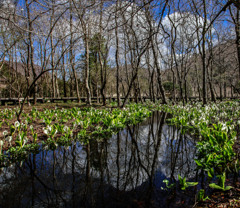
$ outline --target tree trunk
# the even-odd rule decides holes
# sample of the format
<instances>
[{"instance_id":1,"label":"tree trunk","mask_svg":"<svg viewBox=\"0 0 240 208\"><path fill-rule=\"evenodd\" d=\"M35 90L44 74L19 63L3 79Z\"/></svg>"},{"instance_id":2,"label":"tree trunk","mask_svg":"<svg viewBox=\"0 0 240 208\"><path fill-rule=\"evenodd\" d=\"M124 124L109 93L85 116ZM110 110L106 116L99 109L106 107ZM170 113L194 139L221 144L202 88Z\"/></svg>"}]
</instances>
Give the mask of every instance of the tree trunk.
<instances>
[{"instance_id":1,"label":"tree trunk","mask_svg":"<svg viewBox=\"0 0 240 208\"><path fill-rule=\"evenodd\" d=\"M115 18L115 32L116 48L115 56L116 66L116 88L117 100L117 104L119 108L120 105L120 100L119 85L119 46L118 31L117 15L116 13ZM116 10L115 12L117 13L118 6L118 2L117 0L116 6Z\"/></svg>"},{"instance_id":2,"label":"tree trunk","mask_svg":"<svg viewBox=\"0 0 240 208\"><path fill-rule=\"evenodd\" d=\"M54 63L54 52L53 39L53 35L51 30L50 40L51 48L51 59L52 75L52 98L56 97L55 79ZM54 6L52 6L52 12L51 16L52 15L50 19L50 31L53 25L54 11ZM55 0L52 0L52 4L55 4Z\"/></svg>"},{"instance_id":3,"label":"tree trunk","mask_svg":"<svg viewBox=\"0 0 240 208\"><path fill-rule=\"evenodd\" d=\"M60 97L59 87L58 82L57 75L57 71L55 74L55 79L53 80L55 80L56 94L57 97Z\"/></svg>"},{"instance_id":4,"label":"tree trunk","mask_svg":"<svg viewBox=\"0 0 240 208\"><path fill-rule=\"evenodd\" d=\"M184 97L185 103L189 102L188 101L188 97L187 88L187 82L186 73L184 76L184 94L185 92Z\"/></svg>"},{"instance_id":5,"label":"tree trunk","mask_svg":"<svg viewBox=\"0 0 240 208\"><path fill-rule=\"evenodd\" d=\"M199 75L198 70L198 68L195 62L196 77L197 81L197 87L198 91L199 101L201 100L201 93L202 95L201 90L199 79L198 73Z\"/></svg>"},{"instance_id":6,"label":"tree trunk","mask_svg":"<svg viewBox=\"0 0 240 208\"><path fill-rule=\"evenodd\" d=\"M172 100L175 104L176 100L176 88L175 90L176 86L175 88L176 80L175 73L173 67L173 55L171 51L171 65L170 69L171 67L172 77L173 86L172 95Z\"/></svg>"},{"instance_id":7,"label":"tree trunk","mask_svg":"<svg viewBox=\"0 0 240 208\"><path fill-rule=\"evenodd\" d=\"M211 69L210 74L210 76L208 72L207 74L208 74L209 85L211 96L211 100L214 102L216 102L216 98L213 87L213 72L212 74L213 68L213 64L211 59L210 71Z\"/></svg>"},{"instance_id":8,"label":"tree trunk","mask_svg":"<svg viewBox=\"0 0 240 208\"><path fill-rule=\"evenodd\" d=\"M153 54L154 59L154 63L155 67L157 70L157 78L158 84L162 98L162 102L163 104L167 104L166 96L165 95L165 91L162 85L162 79L160 65L159 67L158 61L157 52L155 47L154 46L153 40L151 36L151 46Z\"/></svg>"},{"instance_id":9,"label":"tree trunk","mask_svg":"<svg viewBox=\"0 0 240 208\"><path fill-rule=\"evenodd\" d=\"M240 13L239 9L237 9L236 14L236 16L233 15L235 14L233 14L230 6L230 13L233 21L235 25L236 41L237 52L238 62L238 80L240 83Z\"/></svg>"},{"instance_id":10,"label":"tree trunk","mask_svg":"<svg viewBox=\"0 0 240 208\"><path fill-rule=\"evenodd\" d=\"M66 80L66 76L65 63L65 57L63 54L62 61L62 66L63 80L63 87L64 97L67 97ZM64 42L62 45L62 49L64 52Z\"/></svg>"},{"instance_id":11,"label":"tree trunk","mask_svg":"<svg viewBox=\"0 0 240 208\"><path fill-rule=\"evenodd\" d=\"M206 4L206 0L203 0L204 17L204 21L202 37L202 64L203 70L202 68L203 72L203 84L202 82L203 86L202 88L203 92L203 105L206 105L207 103L207 96L206 79L206 51L205 47L206 39L206 34L207 20L208 22L207 17Z\"/></svg>"},{"instance_id":12,"label":"tree trunk","mask_svg":"<svg viewBox=\"0 0 240 208\"><path fill-rule=\"evenodd\" d=\"M78 103L80 103L79 86L76 72L75 67L75 56L73 52L73 23L72 18L73 20L72 9L72 5L70 0L70 49L69 53L70 57L69 57L70 59L70 63L72 70L74 78L76 90L77 100Z\"/></svg>"},{"instance_id":13,"label":"tree trunk","mask_svg":"<svg viewBox=\"0 0 240 208\"><path fill-rule=\"evenodd\" d=\"M87 37L87 34L83 35L86 37L84 37L85 51L85 85L87 97L87 104L91 105L92 104L91 101L91 94L89 84L89 41Z\"/></svg>"},{"instance_id":14,"label":"tree trunk","mask_svg":"<svg viewBox=\"0 0 240 208\"><path fill-rule=\"evenodd\" d=\"M106 82L106 69L103 65L101 56L99 56L100 67L101 77L101 87L100 92L103 100L102 102L104 107L106 104L105 90Z\"/></svg>"},{"instance_id":15,"label":"tree trunk","mask_svg":"<svg viewBox=\"0 0 240 208\"><path fill-rule=\"evenodd\" d=\"M33 30L32 26L32 22L30 15L30 6L27 2L26 6L28 19L28 27L29 33L28 31L29 46L29 50L28 50L30 62L33 76L33 80L35 80L37 76L35 71L33 58L34 50L32 36L32 30ZM35 105L37 101L36 93L37 91L37 87L36 83L34 83L33 92L33 100L34 98L33 104ZM29 65L26 67L30 67Z\"/></svg>"},{"instance_id":16,"label":"tree trunk","mask_svg":"<svg viewBox=\"0 0 240 208\"><path fill-rule=\"evenodd\" d=\"M236 30L236 43L237 47L238 61L239 77L239 83L240 81L240 11L238 10L237 9L236 22L236 26L235 24Z\"/></svg>"}]
</instances>

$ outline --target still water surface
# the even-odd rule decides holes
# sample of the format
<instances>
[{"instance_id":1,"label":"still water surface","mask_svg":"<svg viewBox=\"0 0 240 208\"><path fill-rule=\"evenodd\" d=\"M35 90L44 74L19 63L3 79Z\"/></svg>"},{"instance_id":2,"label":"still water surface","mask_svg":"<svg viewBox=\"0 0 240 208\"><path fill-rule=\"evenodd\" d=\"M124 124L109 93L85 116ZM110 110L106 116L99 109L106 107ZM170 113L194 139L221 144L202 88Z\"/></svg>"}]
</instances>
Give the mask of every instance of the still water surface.
<instances>
[{"instance_id":1,"label":"still water surface","mask_svg":"<svg viewBox=\"0 0 240 208\"><path fill-rule=\"evenodd\" d=\"M167 115L155 112L152 117L142 123L132 127L128 127L111 138L101 142L93 141L84 146L75 141L70 147L60 147L54 151L50 150L46 150L42 151L38 154L31 154L27 160L21 163L17 163L9 167L3 169L0 173L0 207L109 207L187 207L194 204L193 189L189 193L179 194L172 190L162 190L161 187L166 187L162 180L167 179L174 182L178 175L186 176L188 180L193 180L196 174L194 158L196 153L195 144L194 140L188 135L181 135L179 130L175 127L167 125L165 121Z\"/></svg>"}]
</instances>

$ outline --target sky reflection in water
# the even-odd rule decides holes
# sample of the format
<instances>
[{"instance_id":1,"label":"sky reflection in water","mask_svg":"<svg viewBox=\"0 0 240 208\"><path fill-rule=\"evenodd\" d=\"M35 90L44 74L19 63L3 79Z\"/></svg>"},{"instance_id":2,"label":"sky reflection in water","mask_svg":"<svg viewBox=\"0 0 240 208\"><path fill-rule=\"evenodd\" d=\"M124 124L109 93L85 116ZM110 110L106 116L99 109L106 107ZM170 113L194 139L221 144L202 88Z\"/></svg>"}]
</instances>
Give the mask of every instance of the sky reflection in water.
<instances>
[{"instance_id":1,"label":"sky reflection in water","mask_svg":"<svg viewBox=\"0 0 240 208\"><path fill-rule=\"evenodd\" d=\"M194 178L196 174L194 158L196 151L194 141L187 135L181 135L179 130L175 127L171 127L165 124L166 115L155 112L152 117L140 124L132 127L128 127L110 139L103 142L91 142L86 147L78 143L74 143L69 147L59 147L56 151L47 150L35 155L30 155L28 159L21 164L19 163L7 168L4 168L0 174L0 207L113 207L181 207L177 204L180 199L172 199L168 191L162 191L161 186L165 187L162 181L166 178L171 180L177 179L177 175L185 176L189 179ZM194 203L190 197L189 204Z\"/></svg>"}]
</instances>

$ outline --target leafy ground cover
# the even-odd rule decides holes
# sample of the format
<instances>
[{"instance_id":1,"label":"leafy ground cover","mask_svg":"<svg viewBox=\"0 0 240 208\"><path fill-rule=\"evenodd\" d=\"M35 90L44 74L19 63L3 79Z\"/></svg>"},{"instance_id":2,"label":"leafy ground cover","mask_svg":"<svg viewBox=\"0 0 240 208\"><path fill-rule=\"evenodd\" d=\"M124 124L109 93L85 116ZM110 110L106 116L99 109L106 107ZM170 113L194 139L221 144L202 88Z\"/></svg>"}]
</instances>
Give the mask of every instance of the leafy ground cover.
<instances>
[{"instance_id":1,"label":"leafy ground cover","mask_svg":"<svg viewBox=\"0 0 240 208\"><path fill-rule=\"evenodd\" d=\"M44 148L49 148L53 149L60 145L69 145L73 139L76 139L83 143L87 143L92 139L98 139L107 138L122 129L127 125L133 125L141 121L145 118L151 116L151 110L146 106L139 104L129 104L125 109L111 108L100 109L89 107L81 108L77 107L69 108L60 108L56 107L51 109L47 108L39 109L33 108L30 110L23 112L21 122L16 120L16 113L20 109L14 108L5 108L0 111L0 115L1 121L0 125L1 129L0 152L0 156L1 166L7 165L6 163L10 160L12 160L26 156L28 152L37 151L42 144Z\"/></svg>"},{"instance_id":2,"label":"leafy ground cover","mask_svg":"<svg viewBox=\"0 0 240 208\"><path fill-rule=\"evenodd\" d=\"M182 132L183 133L187 132L197 138L197 145L198 153L195 161L199 171L202 171L202 176L207 175L207 182L209 186L199 191L197 198L199 206L208 207L240 207L240 200L239 183L236 182L239 175L239 148L240 106L239 102L227 101L229 102L212 103L203 107L200 103L192 105L173 105L175 106L164 105L160 106L158 110L169 112L172 116L169 120L169 125L176 125L180 127ZM209 187L214 190L213 195L207 198L204 194ZM226 175L230 175L235 179L231 182L235 187L226 184L229 180Z\"/></svg>"},{"instance_id":3,"label":"leafy ground cover","mask_svg":"<svg viewBox=\"0 0 240 208\"><path fill-rule=\"evenodd\" d=\"M240 105L238 101L225 101L227 102L211 103L203 107L201 103L182 105L163 105L155 103L135 104L130 104L125 109L111 108L102 108L82 107L76 106L72 108L63 107L45 108L31 108L23 112L21 122L16 121L16 114L17 108L5 108L0 110L0 156L1 166L9 165L8 162L23 158L30 152L38 151L39 147L55 149L59 145L68 145L72 142L73 138L84 144L88 143L92 139L100 140L108 137L124 128L127 125L133 125L150 116L152 111L161 111L169 113L171 116L168 120L168 124L178 126L181 130L183 134L188 133L197 139L197 145L198 153L196 158L194 158L199 171L205 179L206 183L199 191L196 197L196 207L240 207L240 185L238 181L239 173L239 151L240 129ZM179 175L179 186L182 191L186 191L190 186L199 186L198 182L188 182L184 177ZM167 183L166 188L174 187ZM210 195L208 190L212 190Z\"/></svg>"}]
</instances>

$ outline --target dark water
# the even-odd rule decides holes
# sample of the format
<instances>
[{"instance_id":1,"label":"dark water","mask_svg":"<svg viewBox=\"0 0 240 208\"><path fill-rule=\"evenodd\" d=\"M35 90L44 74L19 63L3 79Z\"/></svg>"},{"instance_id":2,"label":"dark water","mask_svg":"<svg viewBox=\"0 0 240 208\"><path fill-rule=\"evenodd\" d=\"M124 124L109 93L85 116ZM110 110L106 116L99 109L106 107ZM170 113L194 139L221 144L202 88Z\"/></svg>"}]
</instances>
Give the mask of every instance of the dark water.
<instances>
[{"instance_id":1,"label":"dark water","mask_svg":"<svg viewBox=\"0 0 240 208\"><path fill-rule=\"evenodd\" d=\"M186 176L188 180L193 180L196 174L195 169L195 163L193 159L196 151L194 142L188 135L181 135L179 129L165 125L166 114L154 113L154 115L146 121L133 127L129 127L114 136L110 139L103 142L90 142L89 145L83 146L75 141L69 148L63 147L59 147L56 151L48 150L42 151L38 154L32 155L24 162L16 164L4 169L0 172L0 207L115 207L191 207L194 203L194 187L184 193L177 192L179 188L171 190L161 190L165 185L162 181L167 178L172 181L177 180L177 175Z\"/></svg>"}]
</instances>

